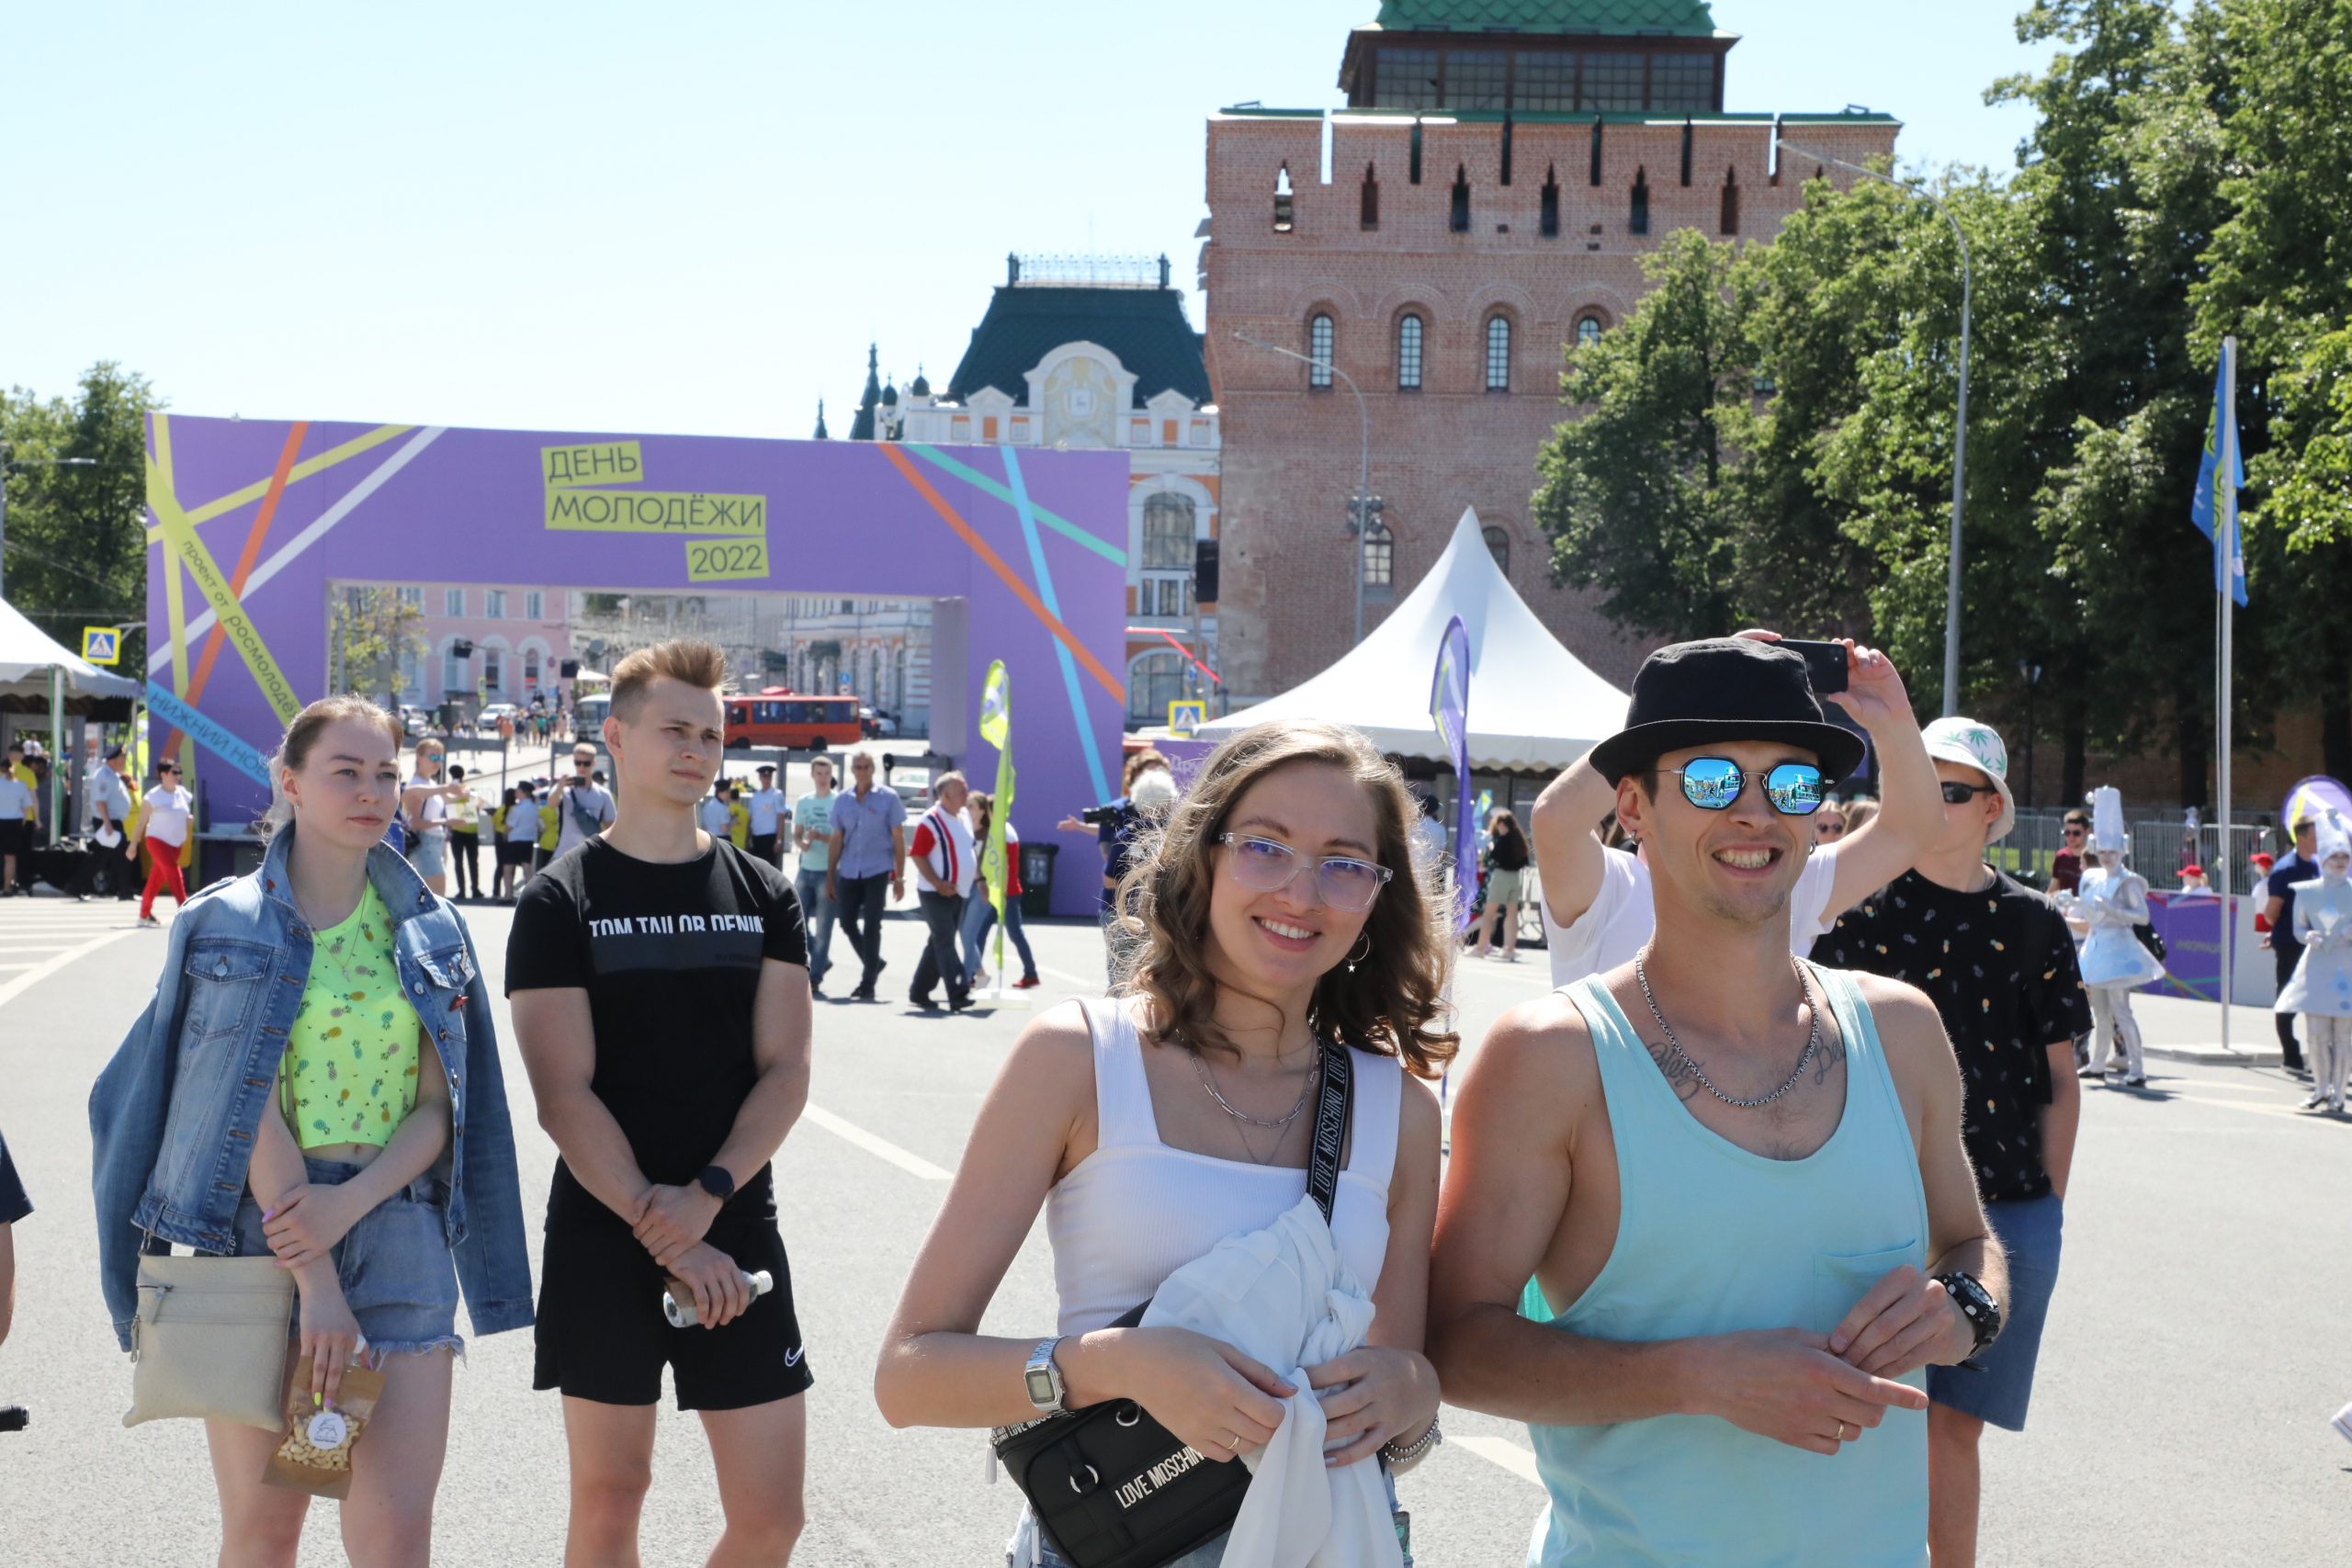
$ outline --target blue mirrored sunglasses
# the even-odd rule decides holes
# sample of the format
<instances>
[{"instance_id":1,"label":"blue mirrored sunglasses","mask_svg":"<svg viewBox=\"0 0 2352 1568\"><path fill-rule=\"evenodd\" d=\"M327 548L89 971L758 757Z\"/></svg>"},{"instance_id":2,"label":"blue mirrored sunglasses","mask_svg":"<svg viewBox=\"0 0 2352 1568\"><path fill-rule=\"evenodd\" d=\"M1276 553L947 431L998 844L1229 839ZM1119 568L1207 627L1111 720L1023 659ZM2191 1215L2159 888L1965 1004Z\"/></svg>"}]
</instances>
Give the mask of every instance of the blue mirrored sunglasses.
<instances>
[{"instance_id":1,"label":"blue mirrored sunglasses","mask_svg":"<svg viewBox=\"0 0 2352 1568\"><path fill-rule=\"evenodd\" d=\"M1811 764L1785 762L1759 774L1748 773L1729 758L1693 758L1679 769L1660 769L1664 773L1680 774L1683 796L1693 806L1711 811L1727 810L1736 802L1750 778L1759 783L1766 798L1779 814L1807 817L1820 808L1826 798L1826 783L1822 769Z\"/></svg>"}]
</instances>

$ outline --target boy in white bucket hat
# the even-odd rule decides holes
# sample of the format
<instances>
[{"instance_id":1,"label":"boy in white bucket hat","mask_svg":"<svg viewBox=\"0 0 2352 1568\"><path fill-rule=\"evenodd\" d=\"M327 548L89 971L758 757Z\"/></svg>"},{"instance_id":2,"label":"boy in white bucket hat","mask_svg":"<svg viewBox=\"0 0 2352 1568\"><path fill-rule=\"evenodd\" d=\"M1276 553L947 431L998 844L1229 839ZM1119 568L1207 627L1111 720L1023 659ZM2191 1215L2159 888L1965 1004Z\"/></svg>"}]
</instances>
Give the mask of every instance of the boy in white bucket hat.
<instances>
[{"instance_id":1,"label":"boy in white bucket hat","mask_svg":"<svg viewBox=\"0 0 2352 1568\"><path fill-rule=\"evenodd\" d=\"M2066 924L2049 899L1985 863L1985 846L2007 834L2015 821L2005 744L1991 727L1956 716L1935 720L1921 735L1941 793L1942 828L1910 870L1842 916L1814 949L1815 962L1907 980L1933 999L1960 1063L1966 1092L1962 1134L1988 1222L2008 1258L2008 1292L2003 1333L1976 1358L1983 1369L1929 1368L1930 1543L1935 1562L1973 1562L1981 1479L1979 1444L1984 1425L2023 1430L2042 1331L2060 1262L2064 1204L2080 1110L2073 1040L2088 1026L2088 1010Z\"/></svg>"}]
</instances>

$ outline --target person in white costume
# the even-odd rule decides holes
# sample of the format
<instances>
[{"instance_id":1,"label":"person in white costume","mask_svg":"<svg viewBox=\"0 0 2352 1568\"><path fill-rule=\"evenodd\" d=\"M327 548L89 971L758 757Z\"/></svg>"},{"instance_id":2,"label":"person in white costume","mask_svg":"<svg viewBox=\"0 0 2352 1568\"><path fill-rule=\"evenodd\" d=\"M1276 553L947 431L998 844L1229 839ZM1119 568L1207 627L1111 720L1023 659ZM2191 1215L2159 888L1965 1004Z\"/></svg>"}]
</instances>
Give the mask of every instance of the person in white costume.
<instances>
[{"instance_id":1,"label":"person in white costume","mask_svg":"<svg viewBox=\"0 0 2352 1568\"><path fill-rule=\"evenodd\" d=\"M1326 722L1262 723L1221 743L1156 829L1138 838L1115 902L1122 978L1113 995L1048 1009L1024 1029L980 1110L957 1173L885 1334L874 1386L880 1411L894 1426L994 1427L1118 1399L1133 1402L1205 1461L1221 1463L1272 1446L1283 1451L1250 1481L1280 1492L1280 1536L1329 1510L1314 1549L1352 1552L1367 1488L1393 1508L1384 1470L1413 1461L1437 1441L1437 1375L1422 1350L1440 1165L1438 1103L1427 1086L1459 1046L1444 1018L1453 924L1410 848L1416 809L1399 773L1360 732ZM1168 1283L1232 1237L1275 1228L1303 1200L1326 1048L1345 1045L1353 1088L1327 1236L1340 1270L1375 1310L1369 1324L1304 1324L1295 1312L1241 1338L1182 1310L1182 1326L1116 1326L1137 1305L1182 1311ZM980 1323L1043 1207L1059 1303L1052 1336L982 1334ZM1264 1562L1238 1520L1231 1534L1180 1549L1170 1568ZM1012 1568L1064 1568L1065 1556L1025 1510L1007 1552ZM1295 1461L1300 1440L1329 1454L1319 1499ZM1299 1396L1319 1397L1320 1439L1309 1436ZM1310 1553L1284 1563L1367 1561Z\"/></svg>"},{"instance_id":2,"label":"person in white costume","mask_svg":"<svg viewBox=\"0 0 2352 1568\"><path fill-rule=\"evenodd\" d=\"M2085 867L2075 900L2065 913L2070 927L2083 936L2079 963L2093 1015L2093 1040L2090 1061L2078 1076L2098 1078L2120 1071L2126 1087L2143 1088L2146 1081L2141 1031L2132 1011L2131 992L2165 976L2163 965L2139 938L2134 928L2151 923L2146 881L2124 864L2125 832L2120 790L2103 785L2094 792L2091 844L2097 864Z\"/></svg>"},{"instance_id":3,"label":"person in white costume","mask_svg":"<svg viewBox=\"0 0 2352 1568\"><path fill-rule=\"evenodd\" d=\"M2302 944L2301 955L2289 982L2277 998L2275 1011L2302 1013L2307 1051L2312 1063L2312 1089L2301 1108L2312 1111L2324 1106L2338 1115L2345 1110L2347 1078L2352 1077L2352 837L2340 818L2329 813L2319 819L2316 835L2319 878L2294 883L2293 933Z\"/></svg>"},{"instance_id":4,"label":"person in white costume","mask_svg":"<svg viewBox=\"0 0 2352 1568\"><path fill-rule=\"evenodd\" d=\"M1882 807L1866 828L1807 848L1808 860L1789 897L1792 953L1804 957L1840 914L1905 871L1943 829L1943 808L1936 773L1900 677L1885 654L1845 641L1849 653L1849 688L1829 697L1869 734L1882 771ZM1531 818L1553 986L1561 987L1628 963L1651 935L1655 919L1649 868L1640 856L1606 850L1595 829L1616 806L1616 788L1595 770L1589 756L1579 759L1545 787ZM1780 634L1757 628L1738 634L1753 641L1779 642Z\"/></svg>"}]
</instances>

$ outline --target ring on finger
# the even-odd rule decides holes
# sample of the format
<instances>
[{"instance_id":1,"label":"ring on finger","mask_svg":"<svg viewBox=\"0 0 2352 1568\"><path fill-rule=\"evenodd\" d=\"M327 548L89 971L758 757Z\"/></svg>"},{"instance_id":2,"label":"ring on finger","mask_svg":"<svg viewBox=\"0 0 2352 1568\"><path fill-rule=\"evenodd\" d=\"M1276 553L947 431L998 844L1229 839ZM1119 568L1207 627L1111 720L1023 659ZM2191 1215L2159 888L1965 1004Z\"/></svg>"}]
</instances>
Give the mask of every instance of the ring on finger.
<instances>
[{"instance_id":1,"label":"ring on finger","mask_svg":"<svg viewBox=\"0 0 2352 1568\"><path fill-rule=\"evenodd\" d=\"M1842 1443L1848 1440L1846 1433L1848 1424L1842 1420L1838 1423L1837 1433L1837 1440ZM1857 1437L1859 1434L1859 1428L1857 1428Z\"/></svg>"}]
</instances>

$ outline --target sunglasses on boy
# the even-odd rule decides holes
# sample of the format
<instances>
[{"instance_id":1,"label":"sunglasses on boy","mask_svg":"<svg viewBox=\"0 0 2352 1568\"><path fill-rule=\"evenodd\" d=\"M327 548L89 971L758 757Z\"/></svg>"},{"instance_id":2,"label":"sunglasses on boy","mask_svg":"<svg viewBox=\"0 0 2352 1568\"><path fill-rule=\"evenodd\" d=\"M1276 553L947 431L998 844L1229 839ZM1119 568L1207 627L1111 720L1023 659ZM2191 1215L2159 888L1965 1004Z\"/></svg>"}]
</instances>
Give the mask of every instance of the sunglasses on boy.
<instances>
[{"instance_id":1,"label":"sunglasses on boy","mask_svg":"<svg viewBox=\"0 0 2352 1568\"><path fill-rule=\"evenodd\" d=\"M1713 811L1726 810L1736 804L1750 780L1758 783L1767 800L1779 814L1807 817L1820 808L1826 798L1826 781L1822 769L1810 763L1783 762L1759 773L1742 769L1735 761L1724 758L1702 757L1690 760L1679 769L1660 769L1662 773L1679 774L1683 796L1697 808Z\"/></svg>"},{"instance_id":2,"label":"sunglasses on boy","mask_svg":"<svg viewBox=\"0 0 2352 1568\"><path fill-rule=\"evenodd\" d=\"M1941 781L1940 785L1942 799L1947 805L1965 805L1976 795L1998 793L1995 785L1975 785L1955 781ZM2067 829L2071 834L2075 829Z\"/></svg>"}]
</instances>

